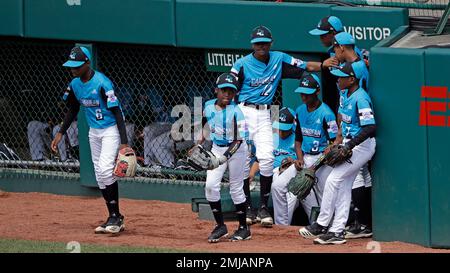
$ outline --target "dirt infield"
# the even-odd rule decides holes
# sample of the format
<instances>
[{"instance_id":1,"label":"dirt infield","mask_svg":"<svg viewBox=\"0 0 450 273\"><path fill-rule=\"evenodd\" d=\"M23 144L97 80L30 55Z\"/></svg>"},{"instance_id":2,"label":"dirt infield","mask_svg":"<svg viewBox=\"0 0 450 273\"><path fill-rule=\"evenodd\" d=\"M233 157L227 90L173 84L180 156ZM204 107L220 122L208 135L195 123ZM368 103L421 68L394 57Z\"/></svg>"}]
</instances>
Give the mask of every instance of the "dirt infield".
<instances>
[{"instance_id":1,"label":"dirt infield","mask_svg":"<svg viewBox=\"0 0 450 273\"><path fill-rule=\"evenodd\" d=\"M0 238L9 238L31 240L40 240L60 242L76 241L83 243L110 245L138 246L183 249L190 251L223 252L360 252L371 252L371 245L378 244L366 239L352 240L341 246L318 246L298 235L298 227L283 227L263 228L257 225L252 226L252 240L243 242L222 242L215 244L208 244L206 239L214 224L210 221L198 220L197 214L192 212L190 204L184 204L156 201L144 201L125 199L121 199L121 211L125 215L126 231L119 236L97 235L92 232L96 226L104 221L106 214L103 198L72 197L40 193L13 193L1 192L0 197L0 229ZM426 248L416 245L397 242L380 243L380 252L450 252L446 250L439 250ZM237 228L237 224L233 222L227 223L230 232Z\"/></svg>"}]
</instances>

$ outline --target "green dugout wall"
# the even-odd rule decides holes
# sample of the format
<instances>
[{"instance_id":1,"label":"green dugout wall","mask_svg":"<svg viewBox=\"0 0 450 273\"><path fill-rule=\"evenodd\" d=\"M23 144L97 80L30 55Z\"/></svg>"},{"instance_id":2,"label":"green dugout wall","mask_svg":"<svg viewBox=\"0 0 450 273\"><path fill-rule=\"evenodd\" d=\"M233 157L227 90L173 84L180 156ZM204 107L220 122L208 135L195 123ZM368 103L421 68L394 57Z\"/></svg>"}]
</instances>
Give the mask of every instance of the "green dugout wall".
<instances>
[{"instance_id":1,"label":"green dugout wall","mask_svg":"<svg viewBox=\"0 0 450 273\"><path fill-rule=\"evenodd\" d=\"M450 171L448 158L450 130L450 120L448 116L448 90L450 86L449 69L446 65L450 60L450 49L413 49L384 47L393 43L389 41L371 49L371 96L374 102L376 119L378 124L377 137L377 151L374 159L373 190L374 233L376 240L386 241L397 240L435 247L449 247L450 213L449 201L450 191Z\"/></svg>"},{"instance_id":2,"label":"green dugout wall","mask_svg":"<svg viewBox=\"0 0 450 273\"><path fill-rule=\"evenodd\" d=\"M406 9L372 8L350 8L319 4L283 3L221 0L217 1L207 0L132 0L128 1L110 0L85 1L81 0L3 0L0 4L0 36L21 36L29 38L58 39L78 41L128 43L214 49L250 49L249 37L251 30L258 25L263 24L271 28L275 40L273 49L301 53L310 53L326 52L317 38L308 34L309 30L315 27L321 18L328 15L338 15L344 22L348 31L354 34L364 48L370 48L400 26L408 24L408 15Z\"/></svg>"}]
</instances>

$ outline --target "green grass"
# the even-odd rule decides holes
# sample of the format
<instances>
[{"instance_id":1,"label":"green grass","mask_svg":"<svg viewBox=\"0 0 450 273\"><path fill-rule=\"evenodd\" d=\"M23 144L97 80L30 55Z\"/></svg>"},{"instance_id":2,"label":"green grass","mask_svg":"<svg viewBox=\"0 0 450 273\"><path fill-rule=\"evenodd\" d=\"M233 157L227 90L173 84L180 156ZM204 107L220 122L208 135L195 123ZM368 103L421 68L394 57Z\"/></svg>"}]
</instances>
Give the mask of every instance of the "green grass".
<instances>
[{"instance_id":1,"label":"green grass","mask_svg":"<svg viewBox=\"0 0 450 273\"><path fill-rule=\"evenodd\" d=\"M70 253L75 249L66 243L42 241L34 241L11 239L0 239L0 253ZM80 243L80 252L83 253L172 253L189 252L184 250L143 247L114 246L110 246Z\"/></svg>"}]
</instances>

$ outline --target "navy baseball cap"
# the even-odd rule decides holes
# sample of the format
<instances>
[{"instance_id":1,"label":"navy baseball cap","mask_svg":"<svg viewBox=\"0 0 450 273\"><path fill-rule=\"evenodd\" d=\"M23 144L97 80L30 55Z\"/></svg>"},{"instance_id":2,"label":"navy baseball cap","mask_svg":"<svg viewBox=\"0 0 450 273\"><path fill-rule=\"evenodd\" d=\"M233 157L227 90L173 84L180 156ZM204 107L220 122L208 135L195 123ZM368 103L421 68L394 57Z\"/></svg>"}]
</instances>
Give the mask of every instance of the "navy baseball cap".
<instances>
[{"instance_id":1,"label":"navy baseball cap","mask_svg":"<svg viewBox=\"0 0 450 273\"><path fill-rule=\"evenodd\" d=\"M298 88L293 92L298 93L300 93L309 95L315 93L319 87L320 88L321 88L320 81L319 77L317 75L313 74L306 74L300 79L300 83Z\"/></svg>"},{"instance_id":2,"label":"navy baseball cap","mask_svg":"<svg viewBox=\"0 0 450 273\"><path fill-rule=\"evenodd\" d=\"M63 66L68 67L79 67L85 63L86 62L91 60L91 55L89 51L86 47L74 47L71 51L69 56L69 60L64 63Z\"/></svg>"},{"instance_id":3,"label":"navy baseball cap","mask_svg":"<svg viewBox=\"0 0 450 273\"><path fill-rule=\"evenodd\" d=\"M355 45L355 41L354 37L350 34L346 32L343 32L336 34L333 39L333 46L338 45Z\"/></svg>"},{"instance_id":4,"label":"navy baseball cap","mask_svg":"<svg viewBox=\"0 0 450 273\"><path fill-rule=\"evenodd\" d=\"M361 80L362 75L363 77L365 67L365 63L362 61L357 61L355 62L348 62L338 68L331 70L332 74L338 77L354 77Z\"/></svg>"},{"instance_id":5,"label":"navy baseball cap","mask_svg":"<svg viewBox=\"0 0 450 273\"><path fill-rule=\"evenodd\" d=\"M251 43L268 42L272 42L272 36L271 32L267 27L263 26L259 26L254 29L253 30L251 36Z\"/></svg>"},{"instance_id":6,"label":"navy baseball cap","mask_svg":"<svg viewBox=\"0 0 450 273\"><path fill-rule=\"evenodd\" d=\"M216 83L216 87L220 89L228 87L236 90L237 92L238 81L238 77L231 73L223 73L217 78Z\"/></svg>"},{"instance_id":7,"label":"navy baseball cap","mask_svg":"<svg viewBox=\"0 0 450 273\"><path fill-rule=\"evenodd\" d=\"M318 24L316 28L308 32L312 35L323 35L329 33L330 31L334 31L339 32L343 31L343 28L341 20L338 17L334 16L329 16L321 19Z\"/></svg>"},{"instance_id":8,"label":"navy baseball cap","mask_svg":"<svg viewBox=\"0 0 450 273\"><path fill-rule=\"evenodd\" d=\"M274 122L272 127L279 130L284 131L293 130L295 127L295 123L294 125L295 119L295 112L291 109L287 107L283 107L280 111L279 113L279 117L278 121Z\"/></svg>"}]
</instances>

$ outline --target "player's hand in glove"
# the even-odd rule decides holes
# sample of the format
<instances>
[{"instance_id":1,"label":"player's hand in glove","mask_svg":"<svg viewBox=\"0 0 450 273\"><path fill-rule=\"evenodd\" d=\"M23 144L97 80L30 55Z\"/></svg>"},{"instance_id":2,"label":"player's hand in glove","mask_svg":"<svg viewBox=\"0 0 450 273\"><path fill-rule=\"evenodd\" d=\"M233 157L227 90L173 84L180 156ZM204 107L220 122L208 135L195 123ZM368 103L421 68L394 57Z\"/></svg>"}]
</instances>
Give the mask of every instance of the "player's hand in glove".
<instances>
[{"instance_id":1,"label":"player's hand in glove","mask_svg":"<svg viewBox=\"0 0 450 273\"><path fill-rule=\"evenodd\" d=\"M302 200L304 200L309 194L314 185L315 185L316 181L315 171L311 169L307 168L304 168L297 172L296 176L291 179L288 184L288 188L289 192L290 192L297 196L297 199Z\"/></svg>"},{"instance_id":2,"label":"player's hand in glove","mask_svg":"<svg viewBox=\"0 0 450 273\"><path fill-rule=\"evenodd\" d=\"M350 149L345 145L340 144L342 145L333 145L328 153L326 154L325 163L326 164L332 167L338 166L344 162L346 162L351 163L350 159L352 156L352 150Z\"/></svg>"},{"instance_id":3,"label":"player's hand in glove","mask_svg":"<svg viewBox=\"0 0 450 273\"><path fill-rule=\"evenodd\" d=\"M116 163L114 170L114 175L118 176L119 177L134 177L136 172L137 166L137 161L135 153L132 148L127 145L121 145L120 148L117 158Z\"/></svg>"},{"instance_id":4,"label":"player's hand in glove","mask_svg":"<svg viewBox=\"0 0 450 273\"><path fill-rule=\"evenodd\" d=\"M218 157L215 156L212 152L208 151L205 149L200 145L195 145L190 151L190 153L187 159L188 164L192 166L195 169L199 171L206 170L211 170L216 168L220 165L227 161L226 157L222 155Z\"/></svg>"}]
</instances>

